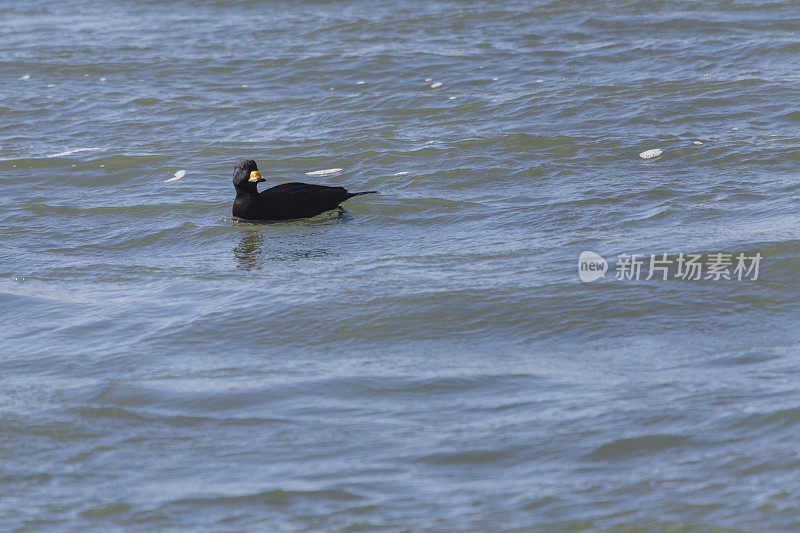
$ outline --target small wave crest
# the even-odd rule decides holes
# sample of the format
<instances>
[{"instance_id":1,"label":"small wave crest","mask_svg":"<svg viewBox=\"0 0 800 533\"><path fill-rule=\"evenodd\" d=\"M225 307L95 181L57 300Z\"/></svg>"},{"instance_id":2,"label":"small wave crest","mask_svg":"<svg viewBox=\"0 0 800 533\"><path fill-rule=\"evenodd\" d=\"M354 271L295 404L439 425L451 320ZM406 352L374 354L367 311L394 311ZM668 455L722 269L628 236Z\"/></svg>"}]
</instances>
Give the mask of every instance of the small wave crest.
<instances>
[{"instance_id":1,"label":"small wave crest","mask_svg":"<svg viewBox=\"0 0 800 533\"><path fill-rule=\"evenodd\" d=\"M344 169L338 168L332 168L330 169L326 169L306 172L305 175L312 177L321 177L333 175L339 173Z\"/></svg>"},{"instance_id":2,"label":"small wave crest","mask_svg":"<svg viewBox=\"0 0 800 533\"><path fill-rule=\"evenodd\" d=\"M47 155L44 157L48 158L65 157L76 153L90 151L98 151L102 148L77 148L79 149L70 150L58 153Z\"/></svg>"}]
</instances>

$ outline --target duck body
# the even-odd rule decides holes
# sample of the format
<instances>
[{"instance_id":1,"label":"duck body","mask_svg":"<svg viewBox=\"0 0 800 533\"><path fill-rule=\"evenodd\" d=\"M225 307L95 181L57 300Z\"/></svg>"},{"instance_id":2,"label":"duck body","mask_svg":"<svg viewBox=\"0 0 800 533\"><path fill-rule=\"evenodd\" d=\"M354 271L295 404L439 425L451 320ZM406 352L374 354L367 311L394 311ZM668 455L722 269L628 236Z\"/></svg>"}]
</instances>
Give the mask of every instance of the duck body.
<instances>
[{"instance_id":1,"label":"duck body","mask_svg":"<svg viewBox=\"0 0 800 533\"><path fill-rule=\"evenodd\" d=\"M282 184L259 192L257 188L257 183L265 181L260 175L254 160L241 160L234 169L234 185L236 189L236 196L233 204L232 213L234 217L254 221L270 221L309 218L337 208L343 202L352 197L376 192L372 191L355 193L348 192L345 188L296 182Z\"/></svg>"}]
</instances>

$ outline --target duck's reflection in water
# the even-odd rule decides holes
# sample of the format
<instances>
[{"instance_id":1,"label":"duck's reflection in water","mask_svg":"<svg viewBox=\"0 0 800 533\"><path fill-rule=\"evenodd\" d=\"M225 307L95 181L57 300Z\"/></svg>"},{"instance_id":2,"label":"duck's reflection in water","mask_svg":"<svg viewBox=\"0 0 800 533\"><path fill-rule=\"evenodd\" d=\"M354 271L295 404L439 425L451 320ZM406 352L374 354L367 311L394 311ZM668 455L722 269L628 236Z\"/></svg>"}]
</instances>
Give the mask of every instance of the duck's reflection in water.
<instances>
[{"instance_id":1,"label":"duck's reflection in water","mask_svg":"<svg viewBox=\"0 0 800 533\"><path fill-rule=\"evenodd\" d=\"M297 243L292 239L287 239L285 235L271 235L261 231L253 229L244 232L239 242L234 249L234 256L237 263L237 267L243 270L262 270L269 261L286 261L325 257L332 252L328 249L321 248L305 249L298 249L294 247Z\"/></svg>"},{"instance_id":2,"label":"duck's reflection in water","mask_svg":"<svg viewBox=\"0 0 800 533\"><path fill-rule=\"evenodd\" d=\"M262 268L260 258L262 251L263 237L260 231L254 230L250 230L243 233L242 237L237 245L234 249L234 255L236 259L238 267L243 270L254 270Z\"/></svg>"}]
</instances>

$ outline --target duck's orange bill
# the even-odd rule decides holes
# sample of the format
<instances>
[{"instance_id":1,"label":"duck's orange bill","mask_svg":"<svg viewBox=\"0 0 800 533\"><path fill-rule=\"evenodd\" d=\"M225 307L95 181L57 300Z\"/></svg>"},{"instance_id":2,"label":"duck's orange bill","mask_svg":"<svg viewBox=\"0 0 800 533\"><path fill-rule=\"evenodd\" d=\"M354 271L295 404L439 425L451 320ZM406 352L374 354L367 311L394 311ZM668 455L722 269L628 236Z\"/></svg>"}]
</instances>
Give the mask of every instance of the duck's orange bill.
<instances>
[{"instance_id":1,"label":"duck's orange bill","mask_svg":"<svg viewBox=\"0 0 800 533\"><path fill-rule=\"evenodd\" d=\"M261 175L259 171L252 171L249 176L249 181L258 183L257 182L262 179Z\"/></svg>"}]
</instances>

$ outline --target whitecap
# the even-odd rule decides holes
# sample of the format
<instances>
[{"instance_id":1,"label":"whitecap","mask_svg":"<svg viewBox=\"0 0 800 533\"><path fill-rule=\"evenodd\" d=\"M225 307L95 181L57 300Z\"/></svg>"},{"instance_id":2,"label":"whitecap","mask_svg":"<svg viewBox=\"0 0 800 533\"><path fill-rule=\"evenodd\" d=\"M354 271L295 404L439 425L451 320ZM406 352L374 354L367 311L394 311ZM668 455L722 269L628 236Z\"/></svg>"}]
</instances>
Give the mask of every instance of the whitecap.
<instances>
[{"instance_id":1,"label":"whitecap","mask_svg":"<svg viewBox=\"0 0 800 533\"><path fill-rule=\"evenodd\" d=\"M173 177L169 179L165 180L165 182L171 182L179 180L185 176L187 172L184 168L175 172L174 177Z\"/></svg>"},{"instance_id":2,"label":"whitecap","mask_svg":"<svg viewBox=\"0 0 800 533\"><path fill-rule=\"evenodd\" d=\"M435 82L430 85L431 88L437 88L442 86L444 84L441 82Z\"/></svg>"},{"instance_id":3,"label":"whitecap","mask_svg":"<svg viewBox=\"0 0 800 533\"><path fill-rule=\"evenodd\" d=\"M44 156L48 158L61 157L68 156L77 153L87 151L94 151L101 150L101 148L80 148L76 149L58 153Z\"/></svg>"},{"instance_id":4,"label":"whitecap","mask_svg":"<svg viewBox=\"0 0 800 533\"><path fill-rule=\"evenodd\" d=\"M20 79L24 81L26 81L30 79L30 75L28 74L26 74L20 77Z\"/></svg>"},{"instance_id":5,"label":"whitecap","mask_svg":"<svg viewBox=\"0 0 800 533\"><path fill-rule=\"evenodd\" d=\"M431 82L432 80L432 78L425 78L425 82Z\"/></svg>"},{"instance_id":6,"label":"whitecap","mask_svg":"<svg viewBox=\"0 0 800 533\"><path fill-rule=\"evenodd\" d=\"M333 168L327 169L306 172L305 175L312 177L319 177L332 175L340 172L344 169L338 168Z\"/></svg>"},{"instance_id":7,"label":"whitecap","mask_svg":"<svg viewBox=\"0 0 800 533\"><path fill-rule=\"evenodd\" d=\"M701 146L703 143L701 141L697 140L692 143L696 146Z\"/></svg>"},{"instance_id":8,"label":"whitecap","mask_svg":"<svg viewBox=\"0 0 800 533\"><path fill-rule=\"evenodd\" d=\"M401 176L408 175L408 172L402 172L402 171L394 174L394 176Z\"/></svg>"},{"instance_id":9,"label":"whitecap","mask_svg":"<svg viewBox=\"0 0 800 533\"><path fill-rule=\"evenodd\" d=\"M660 156L664 152L660 149L650 149L639 153L639 157L643 159L651 159Z\"/></svg>"},{"instance_id":10,"label":"whitecap","mask_svg":"<svg viewBox=\"0 0 800 533\"><path fill-rule=\"evenodd\" d=\"M365 81L364 80L360 80L356 82L357 85L361 85L365 84Z\"/></svg>"}]
</instances>

